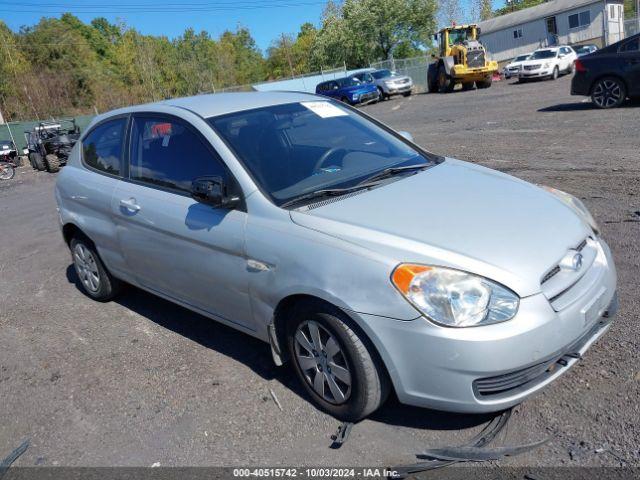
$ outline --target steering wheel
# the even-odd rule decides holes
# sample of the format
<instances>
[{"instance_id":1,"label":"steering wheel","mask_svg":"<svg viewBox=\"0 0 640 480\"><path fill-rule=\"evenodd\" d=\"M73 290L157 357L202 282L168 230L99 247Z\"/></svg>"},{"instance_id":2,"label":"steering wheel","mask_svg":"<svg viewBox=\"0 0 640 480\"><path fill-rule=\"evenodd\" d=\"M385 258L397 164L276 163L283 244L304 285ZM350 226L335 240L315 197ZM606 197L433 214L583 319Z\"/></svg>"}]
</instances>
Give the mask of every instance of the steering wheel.
<instances>
[{"instance_id":1,"label":"steering wheel","mask_svg":"<svg viewBox=\"0 0 640 480\"><path fill-rule=\"evenodd\" d=\"M333 147L328 150L319 158L314 167L313 172L315 172L319 171L324 164L330 157L339 152L343 151L346 153L347 149L340 147Z\"/></svg>"}]
</instances>

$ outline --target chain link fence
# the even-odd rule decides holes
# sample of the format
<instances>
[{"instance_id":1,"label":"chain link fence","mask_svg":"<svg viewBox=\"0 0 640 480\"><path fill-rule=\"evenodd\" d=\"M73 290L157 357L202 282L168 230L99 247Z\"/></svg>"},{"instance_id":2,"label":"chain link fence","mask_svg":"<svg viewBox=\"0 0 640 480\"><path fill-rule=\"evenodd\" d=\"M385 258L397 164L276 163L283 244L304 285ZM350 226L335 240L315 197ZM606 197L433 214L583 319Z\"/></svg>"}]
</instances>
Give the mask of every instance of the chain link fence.
<instances>
[{"instance_id":1,"label":"chain link fence","mask_svg":"<svg viewBox=\"0 0 640 480\"><path fill-rule=\"evenodd\" d=\"M417 93L423 92L427 90L427 71L429 63L429 59L426 55L422 56L402 59L392 59L371 63L371 68L380 69L387 69L395 72L400 75L405 75L412 78L414 85L414 91Z\"/></svg>"},{"instance_id":2,"label":"chain link fence","mask_svg":"<svg viewBox=\"0 0 640 480\"><path fill-rule=\"evenodd\" d=\"M624 25L625 36L628 37L640 33L640 17L625 20Z\"/></svg>"}]
</instances>

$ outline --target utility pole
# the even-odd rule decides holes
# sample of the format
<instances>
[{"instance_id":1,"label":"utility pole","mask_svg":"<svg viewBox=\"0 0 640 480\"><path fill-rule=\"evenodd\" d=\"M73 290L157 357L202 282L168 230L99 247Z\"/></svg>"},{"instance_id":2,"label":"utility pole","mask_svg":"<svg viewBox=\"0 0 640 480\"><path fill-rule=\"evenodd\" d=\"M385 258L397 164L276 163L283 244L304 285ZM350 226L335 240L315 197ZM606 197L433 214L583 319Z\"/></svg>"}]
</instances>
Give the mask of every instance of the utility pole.
<instances>
[{"instance_id":1,"label":"utility pole","mask_svg":"<svg viewBox=\"0 0 640 480\"><path fill-rule=\"evenodd\" d=\"M290 56L289 51L288 43L285 37L284 33L281 34L281 35L286 54L290 69L291 77L292 79L295 78L294 72Z\"/></svg>"}]
</instances>

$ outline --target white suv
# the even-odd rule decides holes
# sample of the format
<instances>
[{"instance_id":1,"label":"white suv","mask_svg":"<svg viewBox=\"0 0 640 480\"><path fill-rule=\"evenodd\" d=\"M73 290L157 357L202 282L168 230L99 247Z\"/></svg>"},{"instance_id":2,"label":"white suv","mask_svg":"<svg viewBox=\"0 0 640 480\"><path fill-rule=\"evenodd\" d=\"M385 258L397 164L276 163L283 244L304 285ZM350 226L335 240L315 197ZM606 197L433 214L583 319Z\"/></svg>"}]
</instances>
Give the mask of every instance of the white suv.
<instances>
[{"instance_id":1,"label":"white suv","mask_svg":"<svg viewBox=\"0 0 640 480\"><path fill-rule=\"evenodd\" d=\"M554 80L558 78L561 73L573 73L574 69L574 63L577 58L576 52L570 46L559 46L557 47L539 49L533 52L529 59L523 62L518 73L519 80L522 81L533 78L549 78Z\"/></svg>"}]
</instances>

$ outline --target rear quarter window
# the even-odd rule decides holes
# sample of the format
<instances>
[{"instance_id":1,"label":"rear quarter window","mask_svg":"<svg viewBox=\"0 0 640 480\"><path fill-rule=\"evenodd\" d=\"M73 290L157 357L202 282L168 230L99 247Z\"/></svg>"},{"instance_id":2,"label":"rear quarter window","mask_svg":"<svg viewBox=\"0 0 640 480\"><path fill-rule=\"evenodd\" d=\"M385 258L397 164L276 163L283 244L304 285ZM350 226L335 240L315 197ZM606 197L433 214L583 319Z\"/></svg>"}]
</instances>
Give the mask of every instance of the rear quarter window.
<instances>
[{"instance_id":1,"label":"rear quarter window","mask_svg":"<svg viewBox=\"0 0 640 480\"><path fill-rule=\"evenodd\" d=\"M127 119L125 118L121 118L103 123L94 128L85 138L82 143L82 148L83 160L86 165L99 171L114 175L119 175L121 171L123 144Z\"/></svg>"}]
</instances>

